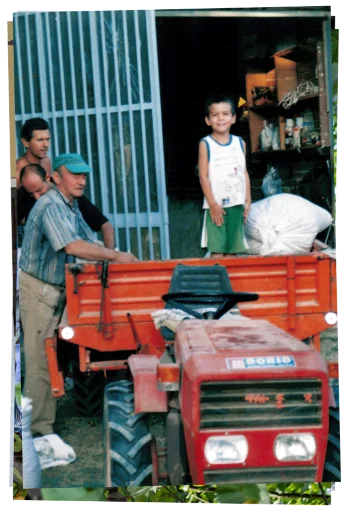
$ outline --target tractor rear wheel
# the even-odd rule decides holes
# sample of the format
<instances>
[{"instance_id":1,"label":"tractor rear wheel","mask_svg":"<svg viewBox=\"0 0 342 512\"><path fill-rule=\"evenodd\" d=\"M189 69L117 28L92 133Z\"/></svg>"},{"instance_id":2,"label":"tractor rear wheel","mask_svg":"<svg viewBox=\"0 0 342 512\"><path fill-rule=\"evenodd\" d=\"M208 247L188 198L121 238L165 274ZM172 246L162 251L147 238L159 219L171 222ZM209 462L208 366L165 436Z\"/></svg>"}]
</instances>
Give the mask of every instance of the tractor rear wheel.
<instances>
[{"instance_id":1,"label":"tractor rear wheel","mask_svg":"<svg viewBox=\"0 0 342 512\"><path fill-rule=\"evenodd\" d=\"M73 389L76 411L81 415L87 417L91 417L100 415L102 411L103 398L104 376L103 372L81 372L78 365L78 362L71 362L72 369L72 373L74 386Z\"/></svg>"},{"instance_id":2,"label":"tractor rear wheel","mask_svg":"<svg viewBox=\"0 0 342 512\"><path fill-rule=\"evenodd\" d=\"M107 384L104 395L104 435L106 462L106 487L128 486L152 485L152 438L147 425L147 417L146 413L134 414L134 403L133 384L127 379Z\"/></svg>"}]
</instances>

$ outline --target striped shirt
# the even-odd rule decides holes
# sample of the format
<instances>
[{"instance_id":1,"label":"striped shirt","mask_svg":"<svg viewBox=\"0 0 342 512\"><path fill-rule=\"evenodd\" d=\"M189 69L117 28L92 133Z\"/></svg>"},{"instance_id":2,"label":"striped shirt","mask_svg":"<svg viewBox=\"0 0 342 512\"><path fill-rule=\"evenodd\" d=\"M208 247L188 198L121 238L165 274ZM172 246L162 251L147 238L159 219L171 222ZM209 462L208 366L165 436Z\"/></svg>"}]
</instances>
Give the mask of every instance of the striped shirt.
<instances>
[{"instance_id":1,"label":"striped shirt","mask_svg":"<svg viewBox=\"0 0 342 512\"><path fill-rule=\"evenodd\" d=\"M55 186L38 200L30 213L25 229L19 265L22 270L46 283L61 286L65 285L65 264L74 261L74 257L67 255L64 249L68 244L77 240L83 240L91 243L95 241L94 234L81 215L76 199L71 205L64 196Z\"/></svg>"}]
</instances>

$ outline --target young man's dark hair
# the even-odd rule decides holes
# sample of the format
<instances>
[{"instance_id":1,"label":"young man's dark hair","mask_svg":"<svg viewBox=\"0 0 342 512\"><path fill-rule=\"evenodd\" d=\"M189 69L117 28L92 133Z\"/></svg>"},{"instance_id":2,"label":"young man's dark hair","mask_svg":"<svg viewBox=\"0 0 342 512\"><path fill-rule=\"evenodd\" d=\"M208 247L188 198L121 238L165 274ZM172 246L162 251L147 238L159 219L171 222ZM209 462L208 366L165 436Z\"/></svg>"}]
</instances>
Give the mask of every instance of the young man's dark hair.
<instances>
[{"instance_id":1,"label":"young man's dark hair","mask_svg":"<svg viewBox=\"0 0 342 512\"><path fill-rule=\"evenodd\" d=\"M49 130L49 126L48 124L44 119L40 118L32 118L28 120L27 120L22 127L21 132L21 138L24 139L29 142L32 139L34 130Z\"/></svg>"},{"instance_id":2,"label":"young man's dark hair","mask_svg":"<svg viewBox=\"0 0 342 512\"><path fill-rule=\"evenodd\" d=\"M40 164L33 163L27 165L21 169L20 176L20 183L27 174L32 173L37 175L44 181L46 180L46 176L47 174L45 170Z\"/></svg>"},{"instance_id":3,"label":"young man's dark hair","mask_svg":"<svg viewBox=\"0 0 342 512\"><path fill-rule=\"evenodd\" d=\"M205 105L205 117L209 117L210 113L210 109L211 105L221 103L228 103L231 107L231 111L232 115L236 114L235 110L235 106L233 101L227 95L222 93L223 94L215 94L211 96L206 100Z\"/></svg>"}]
</instances>

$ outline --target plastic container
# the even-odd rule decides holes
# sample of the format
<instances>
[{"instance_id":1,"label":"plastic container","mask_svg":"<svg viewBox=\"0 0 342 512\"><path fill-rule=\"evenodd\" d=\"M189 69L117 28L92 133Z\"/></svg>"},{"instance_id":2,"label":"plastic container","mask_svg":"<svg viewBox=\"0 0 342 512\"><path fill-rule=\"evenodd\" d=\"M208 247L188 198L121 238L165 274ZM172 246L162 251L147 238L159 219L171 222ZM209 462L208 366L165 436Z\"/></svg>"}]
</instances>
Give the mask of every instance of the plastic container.
<instances>
[{"instance_id":1,"label":"plastic container","mask_svg":"<svg viewBox=\"0 0 342 512\"><path fill-rule=\"evenodd\" d=\"M286 119L285 130L285 145L286 149L290 149L293 148L293 134L294 120L292 119Z\"/></svg>"}]
</instances>

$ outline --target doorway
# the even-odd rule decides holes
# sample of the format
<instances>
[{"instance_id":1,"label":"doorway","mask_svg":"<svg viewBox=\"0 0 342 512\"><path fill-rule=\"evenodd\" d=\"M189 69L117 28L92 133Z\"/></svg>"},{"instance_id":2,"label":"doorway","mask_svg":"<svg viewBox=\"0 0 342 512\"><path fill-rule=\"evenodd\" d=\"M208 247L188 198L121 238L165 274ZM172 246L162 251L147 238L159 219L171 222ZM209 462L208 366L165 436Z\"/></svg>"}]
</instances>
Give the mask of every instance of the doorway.
<instances>
[{"instance_id":1,"label":"doorway","mask_svg":"<svg viewBox=\"0 0 342 512\"><path fill-rule=\"evenodd\" d=\"M318 18L294 17L182 17L177 16L161 17L156 16L156 20L159 72L166 180L169 212L170 250L172 258L203 257L206 251L200 247L200 237L202 225L202 205L203 197L196 171L199 140L210 132L204 121L204 102L212 93L227 93L237 105L240 97L246 99L246 73L251 69L269 69L272 64L272 55L277 51L301 44L311 39L322 38L322 20ZM248 120L240 119L243 110L238 108L236 124L232 127L232 133L243 138L247 146L247 164L252 183L260 189L260 178L266 173L265 164L252 164L249 160L249 129Z\"/></svg>"}]
</instances>

